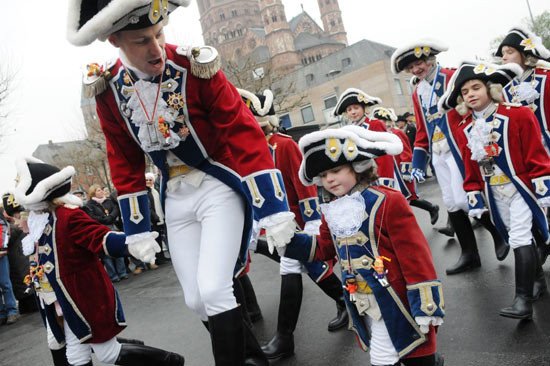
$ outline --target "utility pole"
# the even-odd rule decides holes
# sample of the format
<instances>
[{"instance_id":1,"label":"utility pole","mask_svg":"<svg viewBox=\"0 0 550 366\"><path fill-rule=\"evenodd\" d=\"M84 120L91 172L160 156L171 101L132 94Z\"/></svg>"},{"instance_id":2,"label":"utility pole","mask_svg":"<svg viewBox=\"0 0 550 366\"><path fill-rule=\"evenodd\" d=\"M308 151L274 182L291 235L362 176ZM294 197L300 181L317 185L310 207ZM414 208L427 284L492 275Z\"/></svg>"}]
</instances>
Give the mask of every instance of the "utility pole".
<instances>
[{"instance_id":1,"label":"utility pole","mask_svg":"<svg viewBox=\"0 0 550 366\"><path fill-rule=\"evenodd\" d=\"M535 26L535 22L531 9L530 5L529 0L526 0L527 5L529 12L532 23L533 28Z\"/></svg>"}]
</instances>

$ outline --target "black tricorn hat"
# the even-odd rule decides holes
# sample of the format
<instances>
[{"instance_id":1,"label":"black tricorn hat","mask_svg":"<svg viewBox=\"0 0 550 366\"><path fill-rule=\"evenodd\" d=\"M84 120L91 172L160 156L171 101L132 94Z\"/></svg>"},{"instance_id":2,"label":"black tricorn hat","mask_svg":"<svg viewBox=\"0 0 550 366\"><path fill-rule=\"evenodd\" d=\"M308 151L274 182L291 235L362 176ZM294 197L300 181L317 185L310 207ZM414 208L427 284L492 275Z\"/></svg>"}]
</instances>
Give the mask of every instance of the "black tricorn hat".
<instances>
[{"instance_id":1,"label":"black tricorn hat","mask_svg":"<svg viewBox=\"0 0 550 366\"><path fill-rule=\"evenodd\" d=\"M367 107L382 103L382 101L380 98L371 96L359 89L353 88L348 88L341 94L333 111L333 116L338 116L344 113L349 105L356 104L360 104Z\"/></svg>"},{"instance_id":2,"label":"black tricorn hat","mask_svg":"<svg viewBox=\"0 0 550 366\"><path fill-rule=\"evenodd\" d=\"M66 167L61 170L53 165L47 164L38 159L31 157L17 159L16 166L19 180L14 193L16 201L27 209L35 205L45 201L50 201L56 198L62 197L70 193L72 176L75 174L75 169L71 166Z\"/></svg>"},{"instance_id":3,"label":"black tricorn hat","mask_svg":"<svg viewBox=\"0 0 550 366\"><path fill-rule=\"evenodd\" d=\"M246 105L251 111L258 121L261 126L265 126L269 123L275 127L279 127L279 121L276 115L273 102L274 102L274 95L270 89L265 89L262 94L254 93L244 89L237 88L237 90Z\"/></svg>"},{"instance_id":4,"label":"black tricorn hat","mask_svg":"<svg viewBox=\"0 0 550 366\"><path fill-rule=\"evenodd\" d=\"M434 56L449 49L445 44L438 40L426 38L401 47L392 54L390 62L392 73L397 74L404 70L411 63L424 57Z\"/></svg>"},{"instance_id":5,"label":"black tricorn hat","mask_svg":"<svg viewBox=\"0 0 550 366\"><path fill-rule=\"evenodd\" d=\"M8 216L13 217L16 213L24 211L24 208L16 201L14 196L13 193L8 192L2 195L2 203L4 210Z\"/></svg>"},{"instance_id":6,"label":"black tricorn hat","mask_svg":"<svg viewBox=\"0 0 550 366\"><path fill-rule=\"evenodd\" d=\"M507 34L498 47L497 51L495 52L495 56L502 57L502 48L505 46L513 47L520 52L546 61L550 61L550 51L543 44L541 38L536 35L524 27L520 26L514 26Z\"/></svg>"},{"instance_id":7,"label":"black tricorn hat","mask_svg":"<svg viewBox=\"0 0 550 366\"><path fill-rule=\"evenodd\" d=\"M467 81L476 79L504 86L524 72L519 65L512 63L502 65L498 65L477 61L464 61L455 72L448 84L447 91L442 96L438 104L440 110L446 111L455 108L458 104L457 98L461 95L461 88Z\"/></svg>"},{"instance_id":8,"label":"black tricorn hat","mask_svg":"<svg viewBox=\"0 0 550 366\"><path fill-rule=\"evenodd\" d=\"M368 130L359 126L349 125L336 129L327 129L306 134L299 140L299 145L303 158L298 174L301 181L304 185L319 184L319 174L335 167L349 163L357 163L370 160L387 154L392 155L401 154L403 147L401 140L395 134Z\"/></svg>"},{"instance_id":9,"label":"black tricorn hat","mask_svg":"<svg viewBox=\"0 0 550 366\"><path fill-rule=\"evenodd\" d=\"M110 35L120 30L142 29L158 23L162 19L166 19L168 14L180 6L188 6L191 0L70 0L68 15L67 36L70 43L77 46L82 46L90 44L97 39L104 41Z\"/></svg>"}]
</instances>

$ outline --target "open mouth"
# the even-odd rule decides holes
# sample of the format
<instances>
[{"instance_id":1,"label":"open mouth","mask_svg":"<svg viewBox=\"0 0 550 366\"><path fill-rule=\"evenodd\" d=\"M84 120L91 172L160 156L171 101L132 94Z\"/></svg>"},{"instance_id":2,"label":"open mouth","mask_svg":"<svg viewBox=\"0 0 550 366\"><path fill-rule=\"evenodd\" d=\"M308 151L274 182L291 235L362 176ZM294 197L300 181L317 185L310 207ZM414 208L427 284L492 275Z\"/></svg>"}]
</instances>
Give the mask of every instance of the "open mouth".
<instances>
[{"instance_id":1,"label":"open mouth","mask_svg":"<svg viewBox=\"0 0 550 366\"><path fill-rule=\"evenodd\" d=\"M155 59L154 60L147 62L150 64L156 66L162 63L162 59L160 58Z\"/></svg>"}]
</instances>

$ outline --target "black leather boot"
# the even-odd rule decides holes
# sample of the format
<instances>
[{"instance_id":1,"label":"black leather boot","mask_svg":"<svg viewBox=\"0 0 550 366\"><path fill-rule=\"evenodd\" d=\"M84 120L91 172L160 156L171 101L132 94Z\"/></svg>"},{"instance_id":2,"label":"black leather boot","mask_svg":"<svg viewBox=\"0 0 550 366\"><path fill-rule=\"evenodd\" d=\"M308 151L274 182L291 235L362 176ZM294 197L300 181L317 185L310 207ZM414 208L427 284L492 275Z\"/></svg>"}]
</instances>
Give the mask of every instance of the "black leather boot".
<instances>
[{"instance_id":1,"label":"black leather boot","mask_svg":"<svg viewBox=\"0 0 550 366\"><path fill-rule=\"evenodd\" d=\"M234 293L237 303L241 305L241 313L243 317L243 325L245 345L245 360L244 365L249 366L266 366L270 365L268 361L251 329L252 325L247 308L245 298L244 291L242 287L242 282L238 279L234 278L233 283Z\"/></svg>"},{"instance_id":2,"label":"black leather boot","mask_svg":"<svg viewBox=\"0 0 550 366\"><path fill-rule=\"evenodd\" d=\"M135 339L131 339L119 337L116 337L117 341L122 344L135 344L144 345L145 343L143 341Z\"/></svg>"},{"instance_id":3,"label":"black leather boot","mask_svg":"<svg viewBox=\"0 0 550 366\"><path fill-rule=\"evenodd\" d=\"M414 200L410 201L410 205L424 210L429 212L430 214L430 221L433 226L437 221L439 217L439 206L435 205L430 202L426 200L420 199L416 199L418 200Z\"/></svg>"},{"instance_id":4,"label":"black leather boot","mask_svg":"<svg viewBox=\"0 0 550 366\"><path fill-rule=\"evenodd\" d=\"M213 316L209 316L209 326L215 363L216 366L231 366L244 365L245 358L244 329L244 324L240 306Z\"/></svg>"},{"instance_id":5,"label":"black leather boot","mask_svg":"<svg viewBox=\"0 0 550 366\"><path fill-rule=\"evenodd\" d=\"M335 331L344 327L348 325L349 319L346 307L343 296L343 290L342 283L338 277L334 273L316 284L330 297L335 300L337 308L337 314L335 318L331 320L328 324L328 331Z\"/></svg>"},{"instance_id":6,"label":"black leather boot","mask_svg":"<svg viewBox=\"0 0 550 366\"><path fill-rule=\"evenodd\" d=\"M455 229L453 228L452 223L450 216L451 213L449 212L448 211L449 216L447 221L447 225L445 227L437 228L437 231L440 233L450 237L454 237L455 233Z\"/></svg>"},{"instance_id":7,"label":"black leather boot","mask_svg":"<svg viewBox=\"0 0 550 366\"><path fill-rule=\"evenodd\" d=\"M54 366L70 366L70 365L66 357L66 347L64 347L58 350L50 350L51 353Z\"/></svg>"},{"instance_id":8,"label":"black leather boot","mask_svg":"<svg viewBox=\"0 0 550 366\"><path fill-rule=\"evenodd\" d=\"M452 225L456 231L456 233L462 251L459 259L455 265L446 270L447 275L457 274L481 266L476 240L470 221L467 215L464 211L460 210L455 212L449 212L449 216Z\"/></svg>"},{"instance_id":9,"label":"black leather boot","mask_svg":"<svg viewBox=\"0 0 550 366\"><path fill-rule=\"evenodd\" d=\"M238 278L243 291L244 297L244 301L246 305L246 309L251 322L254 323L262 319L263 318L261 310L257 301L256 295L252 284L248 275L246 274Z\"/></svg>"},{"instance_id":10,"label":"black leather boot","mask_svg":"<svg viewBox=\"0 0 550 366\"><path fill-rule=\"evenodd\" d=\"M262 347L262 349L268 359L275 359L288 357L294 354L294 344L293 333L296 327L302 300L303 287L301 274L288 274L282 276L277 330L275 335L268 344Z\"/></svg>"},{"instance_id":11,"label":"black leather boot","mask_svg":"<svg viewBox=\"0 0 550 366\"><path fill-rule=\"evenodd\" d=\"M270 254L269 249L267 242L265 238L258 238L257 242L257 246L255 252L256 253L261 254L279 263L280 263L280 257L278 254L276 250L274 250L272 254L271 252Z\"/></svg>"},{"instance_id":12,"label":"black leather boot","mask_svg":"<svg viewBox=\"0 0 550 366\"><path fill-rule=\"evenodd\" d=\"M532 245L515 248L514 250L515 262L515 280L516 284L515 293L515 297L511 306L506 308L501 309L499 314L502 316L517 319L532 319L532 306L533 294L536 266L536 248Z\"/></svg>"},{"instance_id":13,"label":"black leather boot","mask_svg":"<svg viewBox=\"0 0 550 366\"><path fill-rule=\"evenodd\" d=\"M93 366L93 362L91 359L89 362L84 365L81 366ZM69 366L73 366L74 365L68 364Z\"/></svg>"},{"instance_id":14,"label":"black leather boot","mask_svg":"<svg viewBox=\"0 0 550 366\"><path fill-rule=\"evenodd\" d=\"M152 365L163 366L184 366L184 359L181 355L156 348L148 346L136 344L122 344L121 350L115 364L123 366L148 366Z\"/></svg>"},{"instance_id":15,"label":"black leather boot","mask_svg":"<svg viewBox=\"0 0 550 366\"><path fill-rule=\"evenodd\" d=\"M533 291L533 299L534 301L538 300L548 292L546 279L544 273L542 266L542 262L540 257L540 253L537 247L535 249L536 260L535 277Z\"/></svg>"},{"instance_id":16,"label":"black leather boot","mask_svg":"<svg viewBox=\"0 0 550 366\"><path fill-rule=\"evenodd\" d=\"M504 260L509 253L510 247L498 232L498 231L492 222L490 218L490 213L486 212L482 215L481 219L477 219L487 231L489 231L493 239L494 243L495 251L497 259L500 261Z\"/></svg>"}]
</instances>

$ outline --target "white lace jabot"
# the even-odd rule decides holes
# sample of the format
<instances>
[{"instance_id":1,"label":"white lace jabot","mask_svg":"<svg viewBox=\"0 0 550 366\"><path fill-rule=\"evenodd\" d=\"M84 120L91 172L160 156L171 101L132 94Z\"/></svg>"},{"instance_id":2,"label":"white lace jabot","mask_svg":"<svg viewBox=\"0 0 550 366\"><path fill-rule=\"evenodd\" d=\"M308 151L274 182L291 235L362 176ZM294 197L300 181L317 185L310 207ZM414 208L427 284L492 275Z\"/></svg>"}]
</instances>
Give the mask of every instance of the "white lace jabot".
<instances>
[{"instance_id":1,"label":"white lace jabot","mask_svg":"<svg viewBox=\"0 0 550 366\"><path fill-rule=\"evenodd\" d=\"M348 237L353 235L358 232L364 220L366 205L363 196L358 192L352 193L354 194L344 196L329 203L320 205L323 214L326 220L332 234L338 237Z\"/></svg>"}]
</instances>

